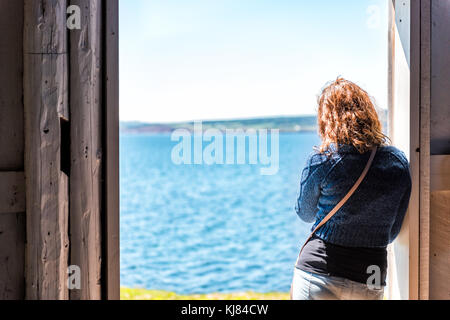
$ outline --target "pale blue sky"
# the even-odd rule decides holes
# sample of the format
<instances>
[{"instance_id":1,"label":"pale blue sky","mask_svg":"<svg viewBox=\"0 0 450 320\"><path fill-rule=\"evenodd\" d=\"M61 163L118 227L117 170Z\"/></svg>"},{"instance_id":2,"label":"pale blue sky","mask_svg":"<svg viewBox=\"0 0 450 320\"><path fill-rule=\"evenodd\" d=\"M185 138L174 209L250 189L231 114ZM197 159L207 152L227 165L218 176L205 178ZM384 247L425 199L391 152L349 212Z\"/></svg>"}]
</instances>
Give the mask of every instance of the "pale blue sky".
<instances>
[{"instance_id":1,"label":"pale blue sky","mask_svg":"<svg viewBox=\"0 0 450 320\"><path fill-rule=\"evenodd\" d=\"M386 108L387 94L387 0L162 0L120 0L120 116L122 121L165 122L210 119L220 119L311 114L315 113L317 95L325 83L341 75L360 84L372 94L380 107Z\"/></svg>"}]
</instances>

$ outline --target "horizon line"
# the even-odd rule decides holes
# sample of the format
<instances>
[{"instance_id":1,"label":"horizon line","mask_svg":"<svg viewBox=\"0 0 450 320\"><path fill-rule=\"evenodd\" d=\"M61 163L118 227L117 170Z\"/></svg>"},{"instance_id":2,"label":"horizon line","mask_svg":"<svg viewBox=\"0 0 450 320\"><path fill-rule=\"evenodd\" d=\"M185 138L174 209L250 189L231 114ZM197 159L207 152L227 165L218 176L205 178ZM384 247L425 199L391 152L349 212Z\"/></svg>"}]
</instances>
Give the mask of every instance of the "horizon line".
<instances>
[{"instance_id":1,"label":"horizon line","mask_svg":"<svg viewBox=\"0 0 450 320\"><path fill-rule=\"evenodd\" d=\"M265 116L250 117L234 118L230 118L208 119L186 120L181 121L167 122L151 122L136 120L118 120L122 123L128 123L151 124L182 124L186 123L205 122L228 122L235 121L258 120L265 120L285 118L299 118L314 117L318 116L315 114L305 114L301 115L287 115Z\"/></svg>"}]
</instances>

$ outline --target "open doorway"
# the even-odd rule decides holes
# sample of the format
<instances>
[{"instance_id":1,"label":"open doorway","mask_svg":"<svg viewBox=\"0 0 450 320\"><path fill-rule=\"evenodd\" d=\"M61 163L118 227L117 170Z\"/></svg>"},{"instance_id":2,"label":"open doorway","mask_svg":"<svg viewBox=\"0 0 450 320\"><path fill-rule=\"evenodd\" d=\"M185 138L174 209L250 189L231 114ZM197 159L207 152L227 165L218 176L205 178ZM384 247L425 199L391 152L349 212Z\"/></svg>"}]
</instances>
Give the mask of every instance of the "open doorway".
<instances>
[{"instance_id":1,"label":"open doorway","mask_svg":"<svg viewBox=\"0 0 450 320\"><path fill-rule=\"evenodd\" d=\"M308 155L319 142L316 132L316 96L326 82L342 76L358 83L372 95L387 130L388 83L388 0L331 1L189 1L120 0L121 103L120 172L121 199L121 284L124 297L170 298L198 294L213 298L215 294L236 298L236 293L257 292L256 298L286 298L292 276L292 268L300 246L311 226L300 222L294 213L294 208L301 170ZM233 147L228 149L226 129L238 130ZM243 141L244 151L239 159L239 141ZM209 131L209 136L194 134ZM263 169L275 169L266 175ZM133 291L138 288L154 291ZM257 144L256 152L250 147Z\"/></svg>"}]
</instances>

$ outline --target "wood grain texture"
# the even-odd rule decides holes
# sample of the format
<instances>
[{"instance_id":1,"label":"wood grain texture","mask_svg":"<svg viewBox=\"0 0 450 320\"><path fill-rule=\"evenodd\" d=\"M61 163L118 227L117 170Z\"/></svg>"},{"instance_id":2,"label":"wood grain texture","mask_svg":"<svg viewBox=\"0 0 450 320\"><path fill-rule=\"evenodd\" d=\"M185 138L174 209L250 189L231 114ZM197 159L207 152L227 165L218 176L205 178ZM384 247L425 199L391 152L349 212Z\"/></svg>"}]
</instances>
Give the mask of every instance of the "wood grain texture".
<instances>
[{"instance_id":1,"label":"wood grain texture","mask_svg":"<svg viewBox=\"0 0 450 320\"><path fill-rule=\"evenodd\" d=\"M60 119L67 113L68 71L67 59L66 14L66 0L24 0L24 80L25 140L26 209L26 235L27 239L26 254L26 298L48 300L68 298L67 282L68 240L68 178L60 169L61 132Z\"/></svg>"},{"instance_id":2,"label":"wood grain texture","mask_svg":"<svg viewBox=\"0 0 450 320\"><path fill-rule=\"evenodd\" d=\"M437 156L431 156L430 167L431 174L430 179L431 177L431 191L441 191L450 190L450 155L441 155Z\"/></svg>"},{"instance_id":3,"label":"wood grain texture","mask_svg":"<svg viewBox=\"0 0 450 320\"><path fill-rule=\"evenodd\" d=\"M431 96L431 1L421 1L421 20L420 61L420 153L420 198L419 243L419 298L422 300L429 300L430 250L430 132Z\"/></svg>"},{"instance_id":4,"label":"wood grain texture","mask_svg":"<svg viewBox=\"0 0 450 320\"><path fill-rule=\"evenodd\" d=\"M412 188L410 204L408 209L409 221L409 250L408 255L405 255L401 258L408 262L409 272L408 283L403 284L409 286L409 300L418 300L420 297L419 293L420 271L420 243L419 239L420 225L420 145L420 96L421 74L420 66L421 52L420 46L421 44L421 0L409 0L410 8L410 25L409 36L410 42L409 46L410 50L410 80L404 84L409 86L409 124L408 131L403 133L407 139L409 139L410 168L412 179ZM400 126L403 120L402 118L398 118L395 126ZM404 1L397 0L399 4L407 3Z\"/></svg>"},{"instance_id":5,"label":"wood grain texture","mask_svg":"<svg viewBox=\"0 0 450 320\"><path fill-rule=\"evenodd\" d=\"M435 300L450 300L450 252L449 248L450 238L450 190L446 191L436 191L431 193L431 221L430 254L430 294L429 298Z\"/></svg>"},{"instance_id":6,"label":"wood grain texture","mask_svg":"<svg viewBox=\"0 0 450 320\"><path fill-rule=\"evenodd\" d=\"M25 286L24 276L25 236L25 223L24 166L24 149L22 84L23 62L23 0L12 1L8 0L0 0L0 52L0 150L1 154L0 159L0 300L15 300L24 298Z\"/></svg>"},{"instance_id":7,"label":"wood grain texture","mask_svg":"<svg viewBox=\"0 0 450 320\"><path fill-rule=\"evenodd\" d=\"M25 248L25 213L10 213L8 214L0 214L0 300L22 300L25 296L24 264Z\"/></svg>"},{"instance_id":8,"label":"wood grain texture","mask_svg":"<svg viewBox=\"0 0 450 320\"><path fill-rule=\"evenodd\" d=\"M12 1L8 0L0 0L0 37L0 63L1 67L0 78L0 148L1 152L0 163L0 171L23 171L23 158L24 146L23 123L22 83L23 61L22 49L23 7L23 0Z\"/></svg>"},{"instance_id":9,"label":"wood grain texture","mask_svg":"<svg viewBox=\"0 0 450 320\"><path fill-rule=\"evenodd\" d=\"M105 178L104 185L104 201L105 207L103 220L105 233L103 246L105 254L104 276L105 278L104 298L110 300L120 300L120 261L119 230L119 7L118 0L107 0L104 9L105 23L105 44L104 79L105 83L104 94L104 117L105 121L104 132L105 149L106 155L104 173Z\"/></svg>"},{"instance_id":10,"label":"wood grain texture","mask_svg":"<svg viewBox=\"0 0 450 320\"><path fill-rule=\"evenodd\" d=\"M432 6L431 17L431 46L432 44L431 53L431 70L432 74L431 81L431 97L432 103L431 124L431 155L450 155L450 59L450 1L440 0L430 1Z\"/></svg>"},{"instance_id":11,"label":"wood grain texture","mask_svg":"<svg viewBox=\"0 0 450 320\"><path fill-rule=\"evenodd\" d=\"M25 180L23 172L0 172L0 214L11 213L21 213L25 212Z\"/></svg>"},{"instance_id":12,"label":"wood grain texture","mask_svg":"<svg viewBox=\"0 0 450 320\"><path fill-rule=\"evenodd\" d=\"M102 136L101 113L102 103L101 97L102 83L102 0L71 0L70 5L77 5L82 9L81 30L71 30L70 35L70 90L71 152L70 191L70 233L71 249L70 264L81 266L81 290L71 290L69 299L76 300L101 300L101 263L102 259L101 226L101 204Z\"/></svg>"},{"instance_id":13,"label":"wood grain texture","mask_svg":"<svg viewBox=\"0 0 450 320\"><path fill-rule=\"evenodd\" d=\"M391 38L389 50L390 58L390 112L391 116L390 135L394 146L404 151L411 164L411 174L413 182L411 201L399 236L390 248L388 294L390 299L418 299L419 267L419 196L420 192L419 185L420 173L419 168L420 162L419 155L420 139L419 135L420 117L420 0L403 1L397 0L391 0L390 8L392 16L390 20Z\"/></svg>"}]
</instances>

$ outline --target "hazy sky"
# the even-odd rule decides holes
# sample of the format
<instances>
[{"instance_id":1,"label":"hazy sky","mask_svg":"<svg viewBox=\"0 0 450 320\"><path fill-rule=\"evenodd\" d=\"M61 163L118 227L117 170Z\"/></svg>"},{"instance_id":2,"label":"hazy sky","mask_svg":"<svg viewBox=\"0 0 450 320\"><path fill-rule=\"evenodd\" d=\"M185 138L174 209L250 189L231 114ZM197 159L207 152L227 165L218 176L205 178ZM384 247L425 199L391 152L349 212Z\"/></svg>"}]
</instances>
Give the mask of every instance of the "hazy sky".
<instances>
[{"instance_id":1,"label":"hazy sky","mask_svg":"<svg viewBox=\"0 0 450 320\"><path fill-rule=\"evenodd\" d=\"M208 119L223 119L288 115L314 114L316 110L316 98L324 84L340 75L358 83L372 94L380 107L386 108L387 96L387 0L143 0L120 0L120 116L122 121L165 122Z\"/></svg>"}]
</instances>

